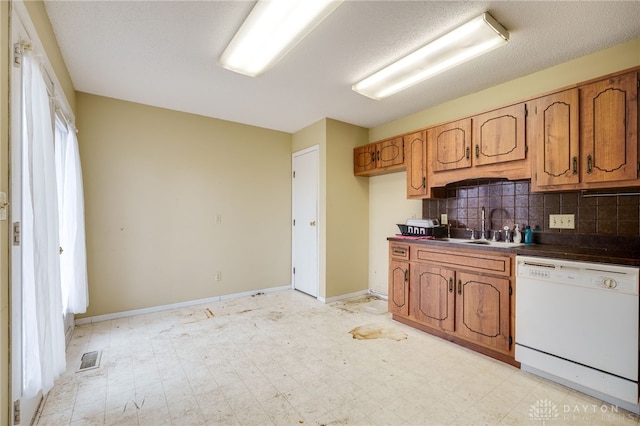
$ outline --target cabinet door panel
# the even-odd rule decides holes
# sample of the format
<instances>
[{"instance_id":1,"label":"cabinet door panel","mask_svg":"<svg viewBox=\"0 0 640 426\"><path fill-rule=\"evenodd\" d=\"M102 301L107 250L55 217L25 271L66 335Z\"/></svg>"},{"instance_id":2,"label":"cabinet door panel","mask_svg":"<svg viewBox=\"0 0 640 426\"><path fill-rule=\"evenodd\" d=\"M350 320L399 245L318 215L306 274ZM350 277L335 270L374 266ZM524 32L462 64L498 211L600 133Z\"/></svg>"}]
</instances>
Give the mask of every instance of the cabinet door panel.
<instances>
[{"instance_id":1,"label":"cabinet door panel","mask_svg":"<svg viewBox=\"0 0 640 426\"><path fill-rule=\"evenodd\" d=\"M456 333L467 339L491 348L509 352L509 324L510 302L509 290L510 280L501 278L489 277L461 272L456 275L457 308L456 317Z\"/></svg>"},{"instance_id":2,"label":"cabinet door panel","mask_svg":"<svg viewBox=\"0 0 640 426\"><path fill-rule=\"evenodd\" d=\"M526 154L525 145L525 104L518 104L512 106L493 111L473 117L473 131L474 159L475 165L485 165L524 159Z\"/></svg>"},{"instance_id":3,"label":"cabinet door panel","mask_svg":"<svg viewBox=\"0 0 640 426\"><path fill-rule=\"evenodd\" d=\"M404 136L404 143L407 154L406 158L407 162L407 197L423 197L426 193L426 133L424 131Z\"/></svg>"},{"instance_id":4,"label":"cabinet door panel","mask_svg":"<svg viewBox=\"0 0 640 426\"><path fill-rule=\"evenodd\" d=\"M389 301L388 299L389 312L407 317L409 316L409 263L391 260L390 262L389 277Z\"/></svg>"},{"instance_id":5,"label":"cabinet door panel","mask_svg":"<svg viewBox=\"0 0 640 426\"><path fill-rule=\"evenodd\" d=\"M377 153L376 155L377 167L388 167L398 165L402 165L404 162L404 154L403 141L402 137L389 140L377 144Z\"/></svg>"},{"instance_id":6,"label":"cabinet door panel","mask_svg":"<svg viewBox=\"0 0 640 426\"><path fill-rule=\"evenodd\" d=\"M582 177L584 182L603 182L636 179L638 175L637 104L637 80L636 73L630 73L587 85L581 88L580 95L582 118L582 131L581 135L583 147L582 170Z\"/></svg>"},{"instance_id":7,"label":"cabinet door panel","mask_svg":"<svg viewBox=\"0 0 640 426\"><path fill-rule=\"evenodd\" d=\"M471 119L465 119L439 126L429 130L429 135L431 154L431 166L434 172L471 167Z\"/></svg>"},{"instance_id":8,"label":"cabinet door panel","mask_svg":"<svg viewBox=\"0 0 640 426\"><path fill-rule=\"evenodd\" d=\"M577 88L550 95L533 101L530 108L536 151L536 171L533 176L538 186L564 185L574 185L579 183L579 96Z\"/></svg>"},{"instance_id":9,"label":"cabinet door panel","mask_svg":"<svg viewBox=\"0 0 640 426\"><path fill-rule=\"evenodd\" d=\"M375 144L370 144L354 148L354 175L365 174L369 171L375 169L376 165L376 148Z\"/></svg>"},{"instance_id":10,"label":"cabinet door panel","mask_svg":"<svg viewBox=\"0 0 640 426\"><path fill-rule=\"evenodd\" d=\"M455 308L454 275L453 271L447 269L422 265L414 265L412 272L410 291L411 291L411 314L415 320L430 326L439 328L446 331L454 331Z\"/></svg>"}]
</instances>

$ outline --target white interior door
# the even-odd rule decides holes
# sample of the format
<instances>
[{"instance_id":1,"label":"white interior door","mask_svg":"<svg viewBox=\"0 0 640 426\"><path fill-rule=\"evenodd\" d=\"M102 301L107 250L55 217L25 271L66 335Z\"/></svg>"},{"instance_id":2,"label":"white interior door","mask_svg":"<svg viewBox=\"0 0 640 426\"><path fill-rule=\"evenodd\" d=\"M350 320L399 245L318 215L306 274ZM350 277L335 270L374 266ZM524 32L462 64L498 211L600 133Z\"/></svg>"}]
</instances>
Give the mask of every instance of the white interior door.
<instances>
[{"instance_id":1,"label":"white interior door","mask_svg":"<svg viewBox=\"0 0 640 426\"><path fill-rule=\"evenodd\" d=\"M10 164L10 218L12 225L10 236L11 240L10 263L11 309L11 398L12 419L15 424L30 425L35 415L42 397L41 393L31 398L23 398L24 381L23 354L24 345L22 316L23 312L22 272L22 254L21 245L14 243L14 238L19 238L15 232L17 226L22 227L22 120L22 69L18 66L12 66L10 72L11 83L10 108L11 119L10 124L11 133L10 144L11 155ZM30 39L23 23L14 7L12 11L11 28L12 37L10 51L13 52L14 43L26 42Z\"/></svg>"},{"instance_id":2,"label":"white interior door","mask_svg":"<svg viewBox=\"0 0 640 426\"><path fill-rule=\"evenodd\" d=\"M319 269L318 231L319 227L318 219L319 181L319 157L318 146L293 153L293 174L292 187L293 198L292 202L293 208L293 227L292 231L293 241L292 257L293 273L292 282L295 289L316 297L318 296Z\"/></svg>"}]
</instances>

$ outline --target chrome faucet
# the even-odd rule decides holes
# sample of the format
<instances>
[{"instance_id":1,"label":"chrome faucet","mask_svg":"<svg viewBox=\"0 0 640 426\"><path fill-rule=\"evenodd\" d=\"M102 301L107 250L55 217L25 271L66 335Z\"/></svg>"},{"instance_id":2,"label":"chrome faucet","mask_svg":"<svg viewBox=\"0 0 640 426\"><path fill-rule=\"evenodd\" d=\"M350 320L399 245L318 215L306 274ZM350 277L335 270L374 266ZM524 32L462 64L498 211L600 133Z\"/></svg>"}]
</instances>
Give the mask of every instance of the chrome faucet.
<instances>
[{"instance_id":1,"label":"chrome faucet","mask_svg":"<svg viewBox=\"0 0 640 426\"><path fill-rule=\"evenodd\" d=\"M486 207L482 206L481 211L481 232L480 239L485 241L486 237L486 215L485 208Z\"/></svg>"}]
</instances>

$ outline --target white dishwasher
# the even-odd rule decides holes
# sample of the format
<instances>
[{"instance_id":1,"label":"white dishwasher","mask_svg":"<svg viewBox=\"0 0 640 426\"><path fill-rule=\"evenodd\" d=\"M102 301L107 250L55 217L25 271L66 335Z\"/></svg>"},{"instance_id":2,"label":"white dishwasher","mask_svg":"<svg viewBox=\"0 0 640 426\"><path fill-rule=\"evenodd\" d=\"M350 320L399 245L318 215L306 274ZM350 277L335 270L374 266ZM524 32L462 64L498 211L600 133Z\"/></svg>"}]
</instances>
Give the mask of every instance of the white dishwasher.
<instances>
[{"instance_id":1,"label":"white dishwasher","mask_svg":"<svg viewBox=\"0 0 640 426\"><path fill-rule=\"evenodd\" d=\"M516 256L516 336L515 359L520 362L522 369L586 393L635 413L640 413L639 396L639 272L638 268L608 264L568 261L540 257Z\"/></svg>"}]
</instances>

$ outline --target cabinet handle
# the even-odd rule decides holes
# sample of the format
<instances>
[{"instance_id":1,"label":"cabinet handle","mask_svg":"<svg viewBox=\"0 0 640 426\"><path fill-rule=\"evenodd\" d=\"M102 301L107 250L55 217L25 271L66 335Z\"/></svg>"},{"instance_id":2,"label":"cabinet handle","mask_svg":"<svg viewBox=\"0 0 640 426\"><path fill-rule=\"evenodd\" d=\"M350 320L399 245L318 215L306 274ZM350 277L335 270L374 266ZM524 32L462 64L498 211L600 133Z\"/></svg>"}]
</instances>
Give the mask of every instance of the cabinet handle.
<instances>
[{"instance_id":1,"label":"cabinet handle","mask_svg":"<svg viewBox=\"0 0 640 426\"><path fill-rule=\"evenodd\" d=\"M593 163L593 159L591 154L587 155L587 174L591 174L592 172Z\"/></svg>"},{"instance_id":2,"label":"cabinet handle","mask_svg":"<svg viewBox=\"0 0 640 426\"><path fill-rule=\"evenodd\" d=\"M398 248L394 247L392 252L393 252L394 255L399 256L406 256L407 254L407 253L406 249L402 248Z\"/></svg>"},{"instance_id":3,"label":"cabinet handle","mask_svg":"<svg viewBox=\"0 0 640 426\"><path fill-rule=\"evenodd\" d=\"M476 144L475 149L475 156L478 160L479 156L479 144Z\"/></svg>"},{"instance_id":4,"label":"cabinet handle","mask_svg":"<svg viewBox=\"0 0 640 426\"><path fill-rule=\"evenodd\" d=\"M373 152L371 154L371 162L374 163L376 162L376 154L377 153Z\"/></svg>"},{"instance_id":5,"label":"cabinet handle","mask_svg":"<svg viewBox=\"0 0 640 426\"><path fill-rule=\"evenodd\" d=\"M408 282L409 278L408 277L408 270L407 268L404 272L404 279L405 283Z\"/></svg>"},{"instance_id":6,"label":"cabinet handle","mask_svg":"<svg viewBox=\"0 0 640 426\"><path fill-rule=\"evenodd\" d=\"M426 186L426 178L427 177L423 176L422 181L422 188L425 188Z\"/></svg>"},{"instance_id":7,"label":"cabinet handle","mask_svg":"<svg viewBox=\"0 0 640 426\"><path fill-rule=\"evenodd\" d=\"M573 164L573 168L572 172L575 176L577 173L577 158L575 155L572 160Z\"/></svg>"},{"instance_id":8,"label":"cabinet handle","mask_svg":"<svg viewBox=\"0 0 640 426\"><path fill-rule=\"evenodd\" d=\"M380 151L377 151L377 161L380 161Z\"/></svg>"},{"instance_id":9,"label":"cabinet handle","mask_svg":"<svg viewBox=\"0 0 640 426\"><path fill-rule=\"evenodd\" d=\"M460 296L462 293L461 282L461 278L460 280L459 278L457 288L457 292Z\"/></svg>"},{"instance_id":10,"label":"cabinet handle","mask_svg":"<svg viewBox=\"0 0 640 426\"><path fill-rule=\"evenodd\" d=\"M467 160L471 159L470 158L470 147L467 146L465 149L465 155Z\"/></svg>"},{"instance_id":11,"label":"cabinet handle","mask_svg":"<svg viewBox=\"0 0 640 426\"><path fill-rule=\"evenodd\" d=\"M453 291L453 279L451 276L449 279L449 286L448 290L451 294Z\"/></svg>"}]
</instances>

